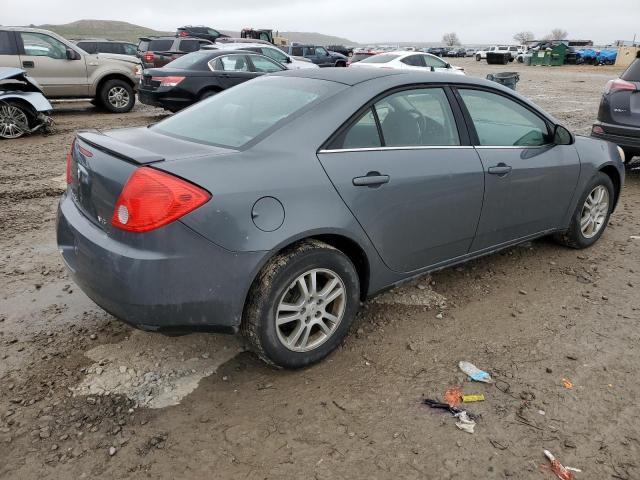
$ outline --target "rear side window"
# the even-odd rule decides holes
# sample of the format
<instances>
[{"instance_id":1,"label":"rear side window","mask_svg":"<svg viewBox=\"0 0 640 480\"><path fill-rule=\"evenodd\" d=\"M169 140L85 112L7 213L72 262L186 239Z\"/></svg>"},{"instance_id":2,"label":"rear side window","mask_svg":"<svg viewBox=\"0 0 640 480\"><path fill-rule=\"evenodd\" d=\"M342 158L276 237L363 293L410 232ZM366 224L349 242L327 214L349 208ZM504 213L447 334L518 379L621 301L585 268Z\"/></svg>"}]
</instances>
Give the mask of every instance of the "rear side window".
<instances>
[{"instance_id":1,"label":"rear side window","mask_svg":"<svg viewBox=\"0 0 640 480\"><path fill-rule=\"evenodd\" d=\"M8 55L17 54L15 49L13 37L10 32L4 31L0 31L0 55Z\"/></svg>"},{"instance_id":2,"label":"rear side window","mask_svg":"<svg viewBox=\"0 0 640 480\"><path fill-rule=\"evenodd\" d=\"M316 52L315 47L306 47L305 50L305 54L308 55L316 55Z\"/></svg>"},{"instance_id":3,"label":"rear side window","mask_svg":"<svg viewBox=\"0 0 640 480\"><path fill-rule=\"evenodd\" d=\"M198 41L194 40L181 40L179 50L183 52L188 52L186 53L198 51L200 48L200 44Z\"/></svg>"},{"instance_id":4,"label":"rear side window","mask_svg":"<svg viewBox=\"0 0 640 480\"><path fill-rule=\"evenodd\" d=\"M249 68L247 62L246 57L242 55L231 55L227 56L222 56L217 58L214 64L214 70L219 71L233 71L248 72Z\"/></svg>"},{"instance_id":5,"label":"rear side window","mask_svg":"<svg viewBox=\"0 0 640 480\"><path fill-rule=\"evenodd\" d=\"M375 55L370 57L363 60L362 59L362 63L387 63L398 58L401 55L395 54L378 54L380 55Z\"/></svg>"},{"instance_id":6,"label":"rear side window","mask_svg":"<svg viewBox=\"0 0 640 480\"><path fill-rule=\"evenodd\" d=\"M137 50L142 51L148 51L149 41L142 40L138 43Z\"/></svg>"},{"instance_id":7,"label":"rear side window","mask_svg":"<svg viewBox=\"0 0 640 480\"><path fill-rule=\"evenodd\" d=\"M98 45L98 51L101 53L108 53L121 54L122 52L121 44L112 42L100 42Z\"/></svg>"},{"instance_id":8,"label":"rear side window","mask_svg":"<svg viewBox=\"0 0 640 480\"><path fill-rule=\"evenodd\" d=\"M381 143L375 118L372 107L354 124L338 142L333 144L330 148L341 148L345 149L360 148L373 148L380 147Z\"/></svg>"},{"instance_id":9,"label":"rear side window","mask_svg":"<svg viewBox=\"0 0 640 480\"><path fill-rule=\"evenodd\" d=\"M479 144L483 146L541 146L549 143L549 134L546 122L538 116L523 106L501 95L478 90L467 90L461 89L460 94L466 106L473 123L479 139Z\"/></svg>"},{"instance_id":10,"label":"rear side window","mask_svg":"<svg viewBox=\"0 0 640 480\"><path fill-rule=\"evenodd\" d=\"M628 81L636 82L640 82L640 58L638 58L628 67L626 71L622 74L621 79Z\"/></svg>"},{"instance_id":11,"label":"rear side window","mask_svg":"<svg viewBox=\"0 0 640 480\"><path fill-rule=\"evenodd\" d=\"M82 49L88 53L90 54L94 54L98 53L97 47L97 43L95 42L79 42L77 45Z\"/></svg>"},{"instance_id":12,"label":"rear side window","mask_svg":"<svg viewBox=\"0 0 640 480\"><path fill-rule=\"evenodd\" d=\"M291 55L298 56L303 56L303 51L302 47L292 47L291 51Z\"/></svg>"},{"instance_id":13,"label":"rear side window","mask_svg":"<svg viewBox=\"0 0 640 480\"><path fill-rule=\"evenodd\" d=\"M401 62L407 65L419 67L425 67L425 61L423 56L421 55L412 55L402 59Z\"/></svg>"},{"instance_id":14,"label":"rear side window","mask_svg":"<svg viewBox=\"0 0 640 480\"><path fill-rule=\"evenodd\" d=\"M173 44L173 40L151 40L148 45L148 46L147 50L152 51L169 51L171 48Z\"/></svg>"}]
</instances>

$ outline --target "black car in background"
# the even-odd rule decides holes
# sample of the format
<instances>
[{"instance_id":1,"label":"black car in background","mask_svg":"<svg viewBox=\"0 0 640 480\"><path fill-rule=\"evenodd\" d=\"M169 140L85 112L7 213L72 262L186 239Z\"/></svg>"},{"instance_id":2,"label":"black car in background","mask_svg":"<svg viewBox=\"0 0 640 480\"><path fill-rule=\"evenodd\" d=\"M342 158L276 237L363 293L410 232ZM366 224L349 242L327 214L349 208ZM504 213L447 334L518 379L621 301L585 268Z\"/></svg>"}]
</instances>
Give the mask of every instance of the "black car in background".
<instances>
[{"instance_id":1,"label":"black car in background","mask_svg":"<svg viewBox=\"0 0 640 480\"><path fill-rule=\"evenodd\" d=\"M138 93L140 102L175 112L226 89L264 74L286 70L284 66L269 57L252 52L239 50L203 50L185 55L161 68L148 69L144 71Z\"/></svg>"},{"instance_id":2,"label":"black car in background","mask_svg":"<svg viewBox=\"0 0 640 480\"><path fill-rule=\"evenodd\" d=\"M76 42L76 45L85 51L90 54L105 53L110 53L137 56L137 47L134 43L120 41L116 41L104 39L84 39Z\"/></svg>"},{"instance_id":3,"label":"black car in background","mask_svg":"<svg viewBox=\"0 0 640 480\"><path fill-rule=\"evenodd\" d=\"M204 45L214 49L214 43L207 39L184 37L175 37L167 36L165 37L141 37L137 47L137 55L143 63L144 68L155 68L162 67L174 60L186 54L200 50Z\"/></svg>"},{"instance_id":4,"label":"black car in background","mask_svg":"<svg viewBox=\"0 0 640 480\"><path fill-rule=\"evenodd\" d=\"M624 150L627 163L634 156L640 156L640 52L637 58L618 79L611 80L606 84L599 108L597 120L593 125L591 136L611 141L619 146Z\"/></svg>"},{"instance_id":5,"label":"black car in background","mask_svg":"<svg viewBox=\"0 0 640 480\"><path fill-rule=\"evenodd\" d=\"M325 47L329 51L335 52L345 56L350 57L354 52L354 51L353 47L349 47L342 45L329 45Z\"/></svg>"},{"instance_id":6,"label":"black car in background","mask_svg":"<svg viewBox=\"0 0 640 480\"><path fill-rule=\"evenodd\" d=\"M183 37L193 37L205 39L214 42L219 38L228 38L228 35L222 33L212 28L205 26L185 26L177 28L176 36Z\"/></svg>"},{"instance_id":7,"label":"black car in background","mask_svg":"<svg viewBox=\"0 0 640 480\"><path fill-rule=\"evenodd\" d=\"M440 47L431 47L427 49L426 53L428 53L441 57L443 57L447 55L448 49Z\"/></svg>"}]
</instances>

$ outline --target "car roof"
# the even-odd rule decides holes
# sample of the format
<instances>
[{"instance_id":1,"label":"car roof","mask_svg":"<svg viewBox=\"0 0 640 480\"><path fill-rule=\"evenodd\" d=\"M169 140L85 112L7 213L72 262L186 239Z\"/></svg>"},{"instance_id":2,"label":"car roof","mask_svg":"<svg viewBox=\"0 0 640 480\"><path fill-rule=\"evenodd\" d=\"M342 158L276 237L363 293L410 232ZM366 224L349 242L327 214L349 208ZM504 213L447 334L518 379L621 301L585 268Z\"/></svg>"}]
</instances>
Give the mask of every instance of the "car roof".
<instances>
[{"instance_id":1,"label":"car roof","mask_svg":"<svg viewBox=\"0 0 640 480\"><path fill-rule=\"evenodd\" d=\"M262 48L266 47L280 50L275 45L262 43L242 42L232 43L234 42L220 42L215 45L220 45L224 48L231 47L233 49L240 48Z\"/></svg>"}]
</instances>

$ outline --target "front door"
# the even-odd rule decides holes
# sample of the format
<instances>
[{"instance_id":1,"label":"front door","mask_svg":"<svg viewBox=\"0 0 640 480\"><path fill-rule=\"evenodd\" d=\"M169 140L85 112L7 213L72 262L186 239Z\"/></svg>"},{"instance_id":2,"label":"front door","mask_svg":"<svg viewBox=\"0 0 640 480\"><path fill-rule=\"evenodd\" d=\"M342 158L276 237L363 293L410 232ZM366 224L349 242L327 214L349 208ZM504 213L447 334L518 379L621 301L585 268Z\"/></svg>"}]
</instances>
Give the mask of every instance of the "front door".
<instances>
[{"instance_id":1,"label":"front door","mask_svg":"<svg viewBox=\"0 0 640 480\"><path fill-rule=\"evenodd\" d=\"M472 147L463 144L444 88L414 88L393 93L374 104L359 118L335 137L318 155L322 165L344 201L363 228L388 267L399 272L407 272L438 264L466 254L471 246L480 214L484 187L484 177L479 157Z\"/></svg>"},{"instance_id":2,"label":"front door","mask_svg":"<svg viewBox=\"0 0 640 480\"><path fill-rule=\"evenodd\" d=\"M85 56L75 60L67 60L66 45L50 35L36 32L18 32L18 42L21 50L20 57L21 65L31 76L35 78L48 97L77 97L88 96L89 89Z\"/></svg>"},{"instance_id":3,"label":"front door","mask_svg":"<svg viewBox=\"0 0 640 480\"><path fill-rule=\"evenodd\" d=\"M575 190L580 170L580 162L574 145L554 145L550 125L534 111L504 95L476 89L459 89L460 96L469 114L477 135L477 149L485 169L485 192L483 209L476 237L471 250L477 251L531 235L561 227Z\"/></svg>"}]
</instances>

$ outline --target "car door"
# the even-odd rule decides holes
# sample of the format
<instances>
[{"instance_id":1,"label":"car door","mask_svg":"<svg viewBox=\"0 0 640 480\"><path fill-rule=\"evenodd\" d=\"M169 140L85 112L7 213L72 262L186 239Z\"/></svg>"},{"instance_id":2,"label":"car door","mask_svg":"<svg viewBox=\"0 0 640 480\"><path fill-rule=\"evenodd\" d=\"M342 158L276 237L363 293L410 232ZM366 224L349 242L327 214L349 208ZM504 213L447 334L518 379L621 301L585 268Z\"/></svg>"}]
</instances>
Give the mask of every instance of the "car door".
<instances>
[{"instance_id":1,"label":"car door","mask_svg":"<svg viewBox=\"0 0 640 480\"><path fill-rule=\"evenodd\" d=\"M252 72L247 56L243 54L230 54L217 57L209 63L211 69L219 73L219 81L221 86L226 89L253 78L257 77L261 73Z\"/></svg>"},{"instance_id":2,"label":"car door","mask_svg":"<svg viewBox=\"0 0 640 480\"><path fill-rule=\"evenodd\" d=\"M459 95L473 127L472 137L485 169L485 193L482 213L472 251L478 251L518 239L559 228L568 209L575 190L580 170L580 162L574 145L554 145L551 124L528 106L501 92L481 89L458 88Z\"/></svg>"},{"instance_id":3,"label":"car door","mask_svg":"<svg viewBox=\"0 0 640 480\"><path fill-rule=\"evenodd\" d=\"M322 47L315 47L316 55L319 61L321 66L325 67L329 67L334 66L334 62L332 57L326 49Z\"/></svg>"},{"instance_id":4,"label":"car door","mask_svg":"<svg viewBox=\"0 0 640 480\"><path fill-rule=\"evenodd\" d=\"M316 52L316 48L314 47L304 47L304 57L309 59L310 60L321 67L327 66L322 63L322 59L319 58Z\"/></svg>"},{"instance_id":5,"label":"car door","mask_svg":"<svg viewBox=\"0 0 640 480\"><path fill-rule=\"evenodd\" d=\"M11 31L0 31L0 67L8 67L21 68L20 57L19 59L17 44L15 40L14 33Z\"/></svg>"},{"instance_id":6,"label":"car door","mask_svg":"<svg viewBox=\"0 0 640 480\"><path fill-rule=\"evenodd\" d=\"M363 228L388 267L399 272L407 272L444 263L467 253L473 240L481 210L484 185L483 168L477 153L468 143L463 122L456 122L445 87L413 87L392 93L368 106L337 132L318 153L321 163L340 195Z\"/></svg>"},{"instance_id":7,"label":"car door","mask_svg":"<svg viewBox=\"0 0 640 480\"><path fill-rule=\"evenodd\" d=\"M17 32L17 36L21 65L40 85L47 96L52 97L79 97L88 96L89 89L85 56L78 54L78 58L72 60L67 58L67 45L47 34L36 32Z\"/></svg>"}]
</instances>

